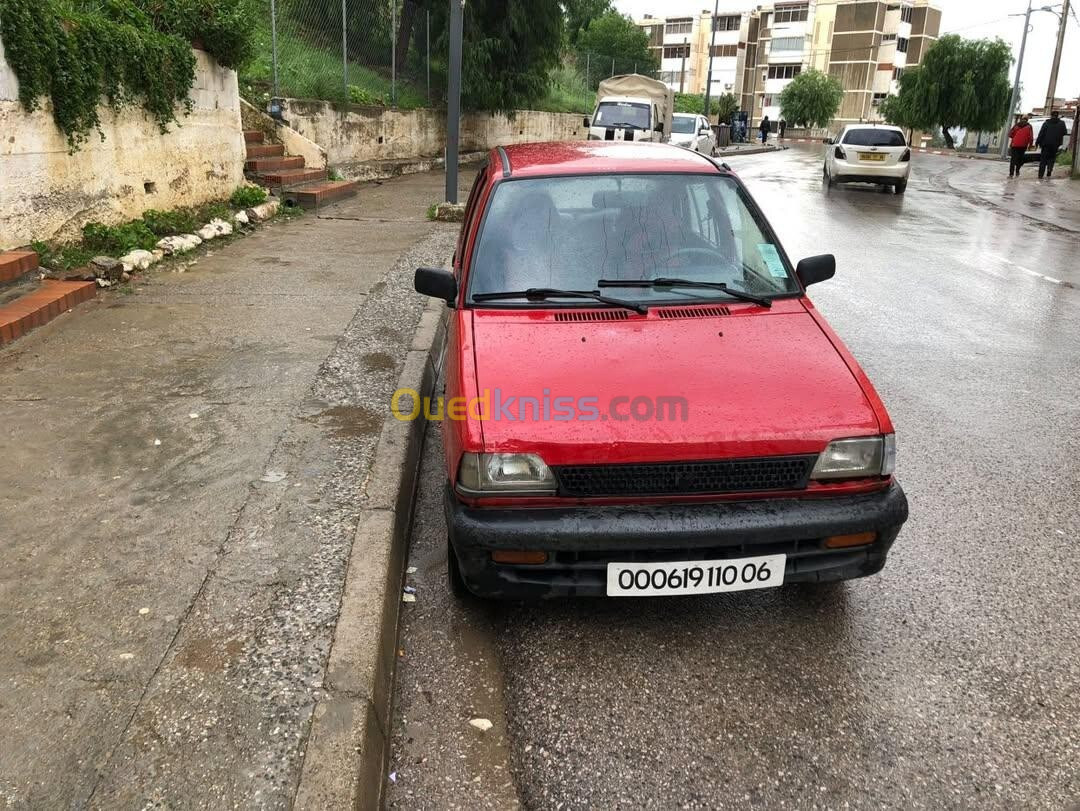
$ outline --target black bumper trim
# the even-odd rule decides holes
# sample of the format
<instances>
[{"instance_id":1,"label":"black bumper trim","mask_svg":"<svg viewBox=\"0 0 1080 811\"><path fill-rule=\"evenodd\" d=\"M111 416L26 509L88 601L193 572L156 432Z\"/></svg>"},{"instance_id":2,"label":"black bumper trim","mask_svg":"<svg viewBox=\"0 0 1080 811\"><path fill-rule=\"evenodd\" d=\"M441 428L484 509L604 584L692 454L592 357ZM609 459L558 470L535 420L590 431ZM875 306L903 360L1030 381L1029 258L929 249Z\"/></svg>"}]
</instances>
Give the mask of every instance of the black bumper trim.
<instances>
[{"instance_id":1,"label":"black bumper trim","mask_svg":"<svg viewBox=\"0 0 1080 811\"><path fill-rule=\"evenodd\" d=\"M460 503L448 487L446 495L446 514L451 544L468 587L479 595L494 597L531 597L604 593L603 577L606 560L723 558L783 552L789 556L786 582L836 580L873 574L883 566L887 552L909 513L906 497L897 483L880 493L826 498L794 498L645 506L585 506L562 508L473 508ZM490 552L497 549L546 550L552 558L545 567L493 565ZM879 539L871 546L855 549L825 550L820 543L826 536L876 531Z\"/></svg>"}]
</instances>

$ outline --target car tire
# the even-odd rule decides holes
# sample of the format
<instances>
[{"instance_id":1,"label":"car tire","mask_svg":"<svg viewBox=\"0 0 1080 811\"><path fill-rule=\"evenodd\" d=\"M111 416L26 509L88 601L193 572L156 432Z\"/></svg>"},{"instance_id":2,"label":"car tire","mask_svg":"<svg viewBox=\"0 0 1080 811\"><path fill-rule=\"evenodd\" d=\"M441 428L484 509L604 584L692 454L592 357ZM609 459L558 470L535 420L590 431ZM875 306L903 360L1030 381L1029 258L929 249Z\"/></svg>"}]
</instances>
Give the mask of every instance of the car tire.
<instances>
[{"instance_id":1,"label":"car tire","mask_svg":"<svg viewBox=\"0 0 1080 811\"><path fill-rule=\"evenodd\" d=\"M458 559L452 545L448 538L446 551L447 553L447 582L449 590L453 596L459 600L469 600L474 598L473 594L468 588L462 576Z\"/></svg>"},{"instance_id":2,"label":"car tire","mask_svg":"<svg viewBox=\"0 0 1080 811\"><path fill-rule=\"evenodd\" d=\"M897 182L894 188L897 195L902 195L905 193L907 186L907 180L905 179Z\"/></svg>"}]
</instances>

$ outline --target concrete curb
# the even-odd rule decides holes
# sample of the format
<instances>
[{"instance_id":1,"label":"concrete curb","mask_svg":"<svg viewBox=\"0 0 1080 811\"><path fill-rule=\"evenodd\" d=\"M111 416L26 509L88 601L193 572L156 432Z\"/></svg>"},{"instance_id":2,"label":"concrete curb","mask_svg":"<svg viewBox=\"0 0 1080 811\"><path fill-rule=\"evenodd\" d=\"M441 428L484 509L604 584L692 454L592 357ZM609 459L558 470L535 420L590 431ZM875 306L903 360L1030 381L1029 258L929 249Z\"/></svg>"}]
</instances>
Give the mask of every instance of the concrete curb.
<instances>
[{"instance_id":1,"label":"concrete curb","mask_svg":"<svg viewBox=\"0 0 1080 811\"><path fill-rule=\"evenodd\" d=\"M304 809L378 809L386 782L391 730L390 718L398 626L408 539L426 422L423 418L403 423L388 413L382 428L375 458L362 488L362 511L355 535L324 685L324 696L315 707L294 807ZM445 305L432 301L421 317L397 385L430 396L441 373L442 351L445 339Z\"/></svg>"},{"instance_id":2,"label":"concrete curb","mask_svg":"<svg viewBox=\"0 0 1080 811\"><path fill-rule=\"evenodd\" d=\"M745 156L769 153L782 151L788 147L782 146L770 146L763 147L723 151L719 151L716 157L721 158L726 157Z\"/></svg>"}]
</instances>

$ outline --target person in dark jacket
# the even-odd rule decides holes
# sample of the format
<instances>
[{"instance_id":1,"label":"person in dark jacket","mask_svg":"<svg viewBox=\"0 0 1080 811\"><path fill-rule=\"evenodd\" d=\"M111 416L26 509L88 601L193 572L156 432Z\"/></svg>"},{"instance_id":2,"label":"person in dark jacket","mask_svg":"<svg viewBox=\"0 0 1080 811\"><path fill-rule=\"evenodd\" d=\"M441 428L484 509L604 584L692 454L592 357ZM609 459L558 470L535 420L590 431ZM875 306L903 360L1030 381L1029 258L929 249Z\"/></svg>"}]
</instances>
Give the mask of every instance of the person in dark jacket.
<instances>
[{"instance_id":1,"label":"person in dark jacket","mask_svg":"<svg viewBox=\"0 0 1080 811\"><path fill-rule=\"evenodd\" d=\"M1025 153L1034 140L1033 130L1026 115L1022 115L1018 121L1009 132L1009 139L1011 159L1009 177L1019 177L1021 167L1023 166Z\"/></svg>"},{"instance_id":2,"label":"person in dark jacket","mask_svg":"<svg viewBox=\"0 0 1080 811\"><path fill-rule=\"evenodd\" d=\"M771 129L771 123L767 114L760 123L759 128L759 132L762 144L765 145L767 142L768 136Z\"/></svg>"},{"instance_id":3,"label":"person in dark jacket","mask_svg":"<svg viewBox=\"0 0 1080 811\"><path fill-rule=\"evenodd\" d=\"M1041 151L1039 169L1039 178L1050 177L1059 151L1067 136L1067 128L1065 122L1061 119L1058 111L1051 111L1051 118L1043 123L1036 142Z\"/></svg>"}]
</instances>

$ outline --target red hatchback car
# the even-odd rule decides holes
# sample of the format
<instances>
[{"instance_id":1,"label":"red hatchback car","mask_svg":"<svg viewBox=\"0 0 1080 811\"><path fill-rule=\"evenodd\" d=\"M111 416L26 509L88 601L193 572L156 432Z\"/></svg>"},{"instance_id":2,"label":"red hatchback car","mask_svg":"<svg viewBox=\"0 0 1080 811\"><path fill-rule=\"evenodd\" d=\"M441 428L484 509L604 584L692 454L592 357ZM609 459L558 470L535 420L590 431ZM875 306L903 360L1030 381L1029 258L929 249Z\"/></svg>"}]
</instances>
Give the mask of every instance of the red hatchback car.
<instances>
[{"instance_id":1,"label":"red hatchback car","mask_svg":"<svg viewBox=\"0 0 1080 811\"><path fill-rule=\"evenodd\" d=\"M806 258L794 269L760 210L732 170L697 153L662 144L574 142L523 145L493 150L471 189L452 270L418 269L415 289L449 304L444 427L449 578L455 593L512 598L570 595L651 596L720 592L849 579L877 573L908 514L907 500L894 477L894 427L869 379L805 294L806 286L834 276L833 256Z\"/></svg>"}]
</instances>

